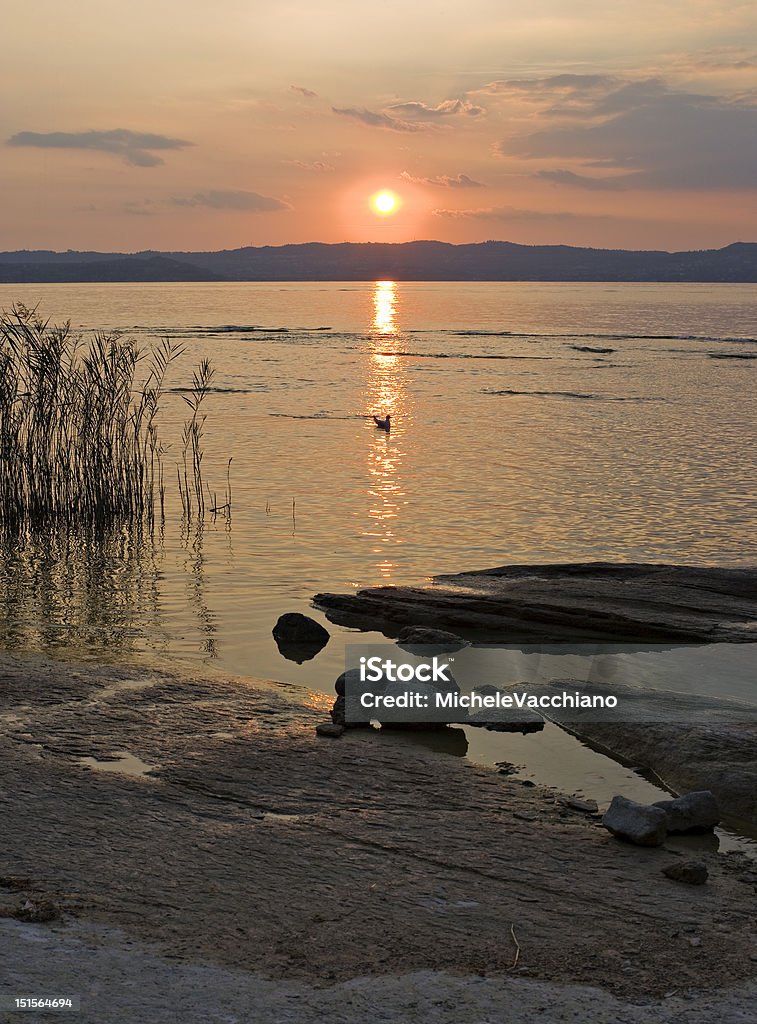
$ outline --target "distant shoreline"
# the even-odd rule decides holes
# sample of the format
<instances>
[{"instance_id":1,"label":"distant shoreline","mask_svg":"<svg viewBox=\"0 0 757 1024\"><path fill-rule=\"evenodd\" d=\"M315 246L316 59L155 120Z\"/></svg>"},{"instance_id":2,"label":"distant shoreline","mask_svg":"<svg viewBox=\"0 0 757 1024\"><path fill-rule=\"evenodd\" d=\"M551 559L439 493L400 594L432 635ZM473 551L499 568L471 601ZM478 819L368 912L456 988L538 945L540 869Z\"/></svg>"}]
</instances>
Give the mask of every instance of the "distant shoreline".
<instances>
[{"instance_id":1,"label":"distant shoreline","mask_svg":"<svg viewBox=\"0 0 757 1024\"><path fill-rule=\"evenodd\" d=\"M209 252L146 251L134 253L27 250L0 253L0 284L30 283L203 282L257 281L278 282L376 281L556 282L695 283L757 283L757 243L735 243L720 249L677 252L649 250L608 250L557 245L530 246L500 241L456 245L435 241L415 241L403 243L309 243L241 248Z\"/></svg>"}]
</instances>

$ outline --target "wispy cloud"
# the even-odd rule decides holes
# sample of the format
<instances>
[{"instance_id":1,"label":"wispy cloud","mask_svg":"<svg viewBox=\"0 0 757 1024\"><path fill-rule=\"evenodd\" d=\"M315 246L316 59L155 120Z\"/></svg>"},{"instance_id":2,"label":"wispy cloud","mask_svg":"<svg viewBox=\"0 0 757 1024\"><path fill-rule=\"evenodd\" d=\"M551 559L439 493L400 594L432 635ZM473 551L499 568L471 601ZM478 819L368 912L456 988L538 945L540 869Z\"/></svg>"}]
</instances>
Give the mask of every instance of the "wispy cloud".
<instances>
[{"instance_id":1,"label":"wispy cloud","mask_svg":"<svg viewBox=\"0 0 757 1024\"><path fill-rule=\"evenodd\" d=\"M178 150L193 145L188 141L159 134L135 132L125 129L114 129L103 131L41 133L29 131L22 131L10 137L6 144L10 146L95 151L102 152L119 156L128 164L141 167L153 167L163 163L162 157L155 155L156 151Z\"/></svg>"},{"instance_id":2,"label":"wispy cloud","mask_svg":"<svg viewBox=\"0 0 757 1024\"><path fill-rule=\"evenodd\" d=\"M317 160L309 162L295 159L284 162L288 164L310 172L324 173L335 170L334 166L324 161Z\"/></svg>"},{"instance_id":3,"label":"wispy cloud","mask_svg":"<svg viewBox=\"0 0 757 1024\"><path fill-rule=\"evenodd\" d=\"M484 187L483 183L476 180L463 173L460 173L454 176L444 175L425 177L412 175L406 171L400 173L401 178L411 183L449 188L477 188Z\"/></svg>"},{"instance_id":4,"label":"wispy cloud","mask_svg":"<svg viewBox=\"0 0 757 1024\"><path fill-rule=\"evenodd\" d=\"M233 210L260 213L291 209L291 204L276 198L262 195L256 192L250 191L209 190L200 192L187 196L175 196L170 201L172 205L186 207L205 207L218 210Z\"/></svg>"},{"instance_id":5,"label":"wispy cloud","mask_svg":"<svg viewBox=\"0 0 757 1024\"><path fill-rule=\"evenodd\" d=\"M485 113L485 109L466 100L458 99L451 99L442 102L435 106L431 106L421 101L410 101L392 104L386 109L403 117L408 117L412 119L432 121L442 118L461 114L474 117Z\"/></svg>"},{"instance_id":6,"label":"wispy cloud","mask_svg":"<svg viewBox=\"0 0 757 1024\"><path fill-rule=\"evenodd\" d=\"M556 167L541 168L536 175L555 184L595 191L639 189L686 190L757 189L757 96L705 94L674 88L658 77L625 81L611 76L559 76L522 84L526 91L538 98L541 109L532 118L545 126L503 140L498 147L501 155L561 163ZM586 173L600 169L610 170L610 174Z\"/></svg>"},{"instance_id":7,"label":"wispy cloud","mask_svg":"<svg viewBox=\"0 0 757 1024\"><path fill-rule=\"evenodd\" d=\"M332 107L332 111L336 114L357 120L369 126L400 132L414 132L423 130L424 125L402 120L385 113L372 111L365 108L342 108Z\"/></svg>"},{"instance_id":8,"label":"wispy cloud","mask_svg":"<svg viewBox=\"0 0 757 1024\"><path fill-rule=\"evenodd\" d=\"M306 98L310 99L318 97L318 93L306 87L295 85L291 85L290 90Z\"/></svg>"},{"instance_id":9,"label":"wispy cloud","mask_svg":"<svg viewBox=\"0 0 757 1024\"><path fill-rule=\"evenodd\" d=\"M524 209L504 206L457 210L453 209L434 209L433 214L438 217L456 219L494 220L503 221L572 221L603 220L608 219L605 215L597 214L587 214L569 211L553 211Z\"/></svg>"}]
</instances>

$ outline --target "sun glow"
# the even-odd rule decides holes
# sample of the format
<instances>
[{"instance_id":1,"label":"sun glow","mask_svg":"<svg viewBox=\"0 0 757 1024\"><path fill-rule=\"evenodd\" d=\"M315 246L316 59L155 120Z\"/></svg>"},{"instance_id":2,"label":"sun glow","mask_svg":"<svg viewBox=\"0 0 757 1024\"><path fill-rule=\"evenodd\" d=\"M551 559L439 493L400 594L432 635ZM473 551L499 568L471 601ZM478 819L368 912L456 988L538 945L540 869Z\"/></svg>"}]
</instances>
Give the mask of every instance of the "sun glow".
<instances>
[{"instance_id":1,"label":"sun glow","mask_svg":"<svg viewBox=\"0 0 757 1024\"><path fill-rule=\"evenodd\" d=\"M395 213L399 209L400 203L399 197L394 193L388 190L381 190L373 195L370 200L372 209L378 214L382 216L387 216Z\"/></svg>"}]
</instances>

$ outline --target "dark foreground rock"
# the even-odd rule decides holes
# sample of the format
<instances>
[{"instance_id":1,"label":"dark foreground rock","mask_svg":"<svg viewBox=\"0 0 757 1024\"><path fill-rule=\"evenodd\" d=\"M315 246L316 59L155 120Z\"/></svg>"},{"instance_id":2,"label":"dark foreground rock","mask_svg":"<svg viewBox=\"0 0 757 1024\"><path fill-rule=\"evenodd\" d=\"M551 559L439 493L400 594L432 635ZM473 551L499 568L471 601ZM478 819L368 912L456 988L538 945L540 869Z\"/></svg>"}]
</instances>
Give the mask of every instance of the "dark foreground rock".
<instances>
[{"instance_id":1,"label":"dark foreground rock","mask_svg":"<svg viewBox=\"0 0 757 1024\"><path fill-rule=\"evenodd\" d=\"M667 642L754 642L757 617L757 569L736 569L650 564L572 563L539 565L516 565L435 577L432 585L421 587L375 587L352 594L320 593L313 600L334 622L366 629L380 628L388 635L396 635L399 627L419 626L461 631L472 638L497 642L548 643L566 641L608 641L645 644Z\"/></svg>"},{"instance_id":2,"label":"dark foreground rock","mask_svg":"<svg viewBox=\"0 0 757 1024\"><path fill-rule=\"evenodd\" d=\"M701 885L705 884L708 878L708 867L701 861L679 861L667 866L662 869L662 873L670 879L692 885Z\"/></svg>"},{"instance_id":3,"label":"dark foreground rock","mask_svg":"<svg viewBox=\"0 0 757 1024\"><path fill-rule=\"evenodd\" d=\"M659 808L649 805L643 805L622 796L615 796L603 817L602 822L613 835L622 840L641 846L661 846L667 834L665 813Z\"/></svg>"},{"instance_id":4,"label":"dark foreground rock","mask_svg":"<svg viewBox=\"0 0 757 1024\"><path fill-rule=\"evenodd\" d=\"M275 640L281 654L286 658L300 664L315 657L329 641L331 635L321 624L308 616L298 613L285 613L279 617L272 631Z\"/></svg>"},{"instance_id":5,"label":"dark foreground rock","mask_svg":"<svg viewBox=\"0 0 757 1024\"><path fill-rule=\"evenodd\" d=\"M338 738L342 736L345 730L344 725L333 722L325 722L316 724L316 732L318 736L333 738Z\"/></svg>"},{"instance_id":6,"label":"dark foreground rock","mask_svg":"<svg viewBox=\"0 0 757 1024\"><path fill-rule=\"evenodd\" d=\"M661 808L667 816L667 831L671 834L704 833L712 830L720 822L720 811L718 803L712 792L706 790L687 793L672 800L656 801L654 806Z\"/></svg>"}]
</instances>

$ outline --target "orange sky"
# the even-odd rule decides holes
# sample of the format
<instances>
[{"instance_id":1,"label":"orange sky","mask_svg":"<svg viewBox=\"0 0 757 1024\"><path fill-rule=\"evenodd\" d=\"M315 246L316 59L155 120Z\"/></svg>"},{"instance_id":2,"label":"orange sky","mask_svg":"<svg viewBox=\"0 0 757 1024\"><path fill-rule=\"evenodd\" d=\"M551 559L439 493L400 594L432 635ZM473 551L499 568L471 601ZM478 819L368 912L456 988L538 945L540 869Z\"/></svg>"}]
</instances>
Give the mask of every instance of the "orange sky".
<instances>
[{"instance_id":1,"label":"orange sky","mask_svg":"<svg viewBox=\"0 0 757 1024\"><path fill-rule=\"evenodd\" d=\"M281 0L265 5L247 0L133 0L128 6L108 0L78 0L74 7L55 0L5 0L0 114L0 249L213 249L302 241L442 239L457 242L489 239L618 247L703 248L757 237L757 4L698 0L576 2L491 0L361 3L357 0ZM402 199L397 214L381 217L371 209L368 198L379 189L390 189Z\"/></svg>"}]
</instances>

